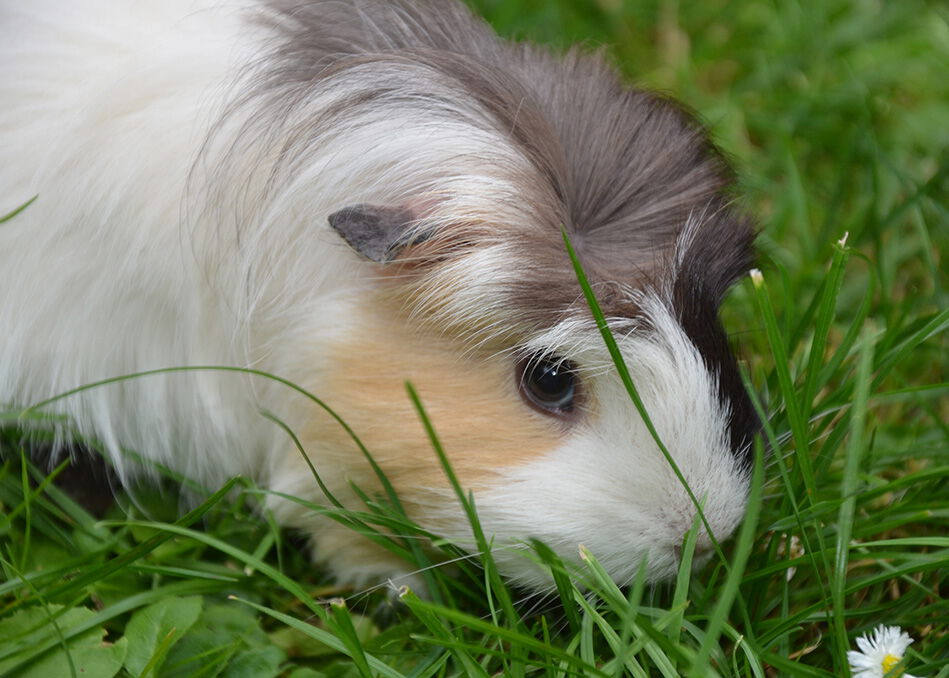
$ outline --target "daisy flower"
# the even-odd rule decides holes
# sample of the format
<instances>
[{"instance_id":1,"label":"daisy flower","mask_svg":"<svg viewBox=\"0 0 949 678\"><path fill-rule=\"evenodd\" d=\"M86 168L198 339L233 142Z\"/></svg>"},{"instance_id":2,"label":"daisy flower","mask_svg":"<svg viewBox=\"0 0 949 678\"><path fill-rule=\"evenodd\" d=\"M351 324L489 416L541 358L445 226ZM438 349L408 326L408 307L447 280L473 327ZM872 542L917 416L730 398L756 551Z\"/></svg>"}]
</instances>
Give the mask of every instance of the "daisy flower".
<instances>
[{"instance_id":1,"label":"daisy flower","mask_svg":"<svg viewBox=\"0 0 949 678\"><path fill-rule=\"evenodd\" d=\"M914 641L909 635L896 626L886 626L880 625L870 634L866 634L860 637L856 641L859 651L849 651L847 654L853 678L883 678L901 661L907 647ZM889 675L904 678L914 678L900 669Z\"/></svg>"}]
</instances>

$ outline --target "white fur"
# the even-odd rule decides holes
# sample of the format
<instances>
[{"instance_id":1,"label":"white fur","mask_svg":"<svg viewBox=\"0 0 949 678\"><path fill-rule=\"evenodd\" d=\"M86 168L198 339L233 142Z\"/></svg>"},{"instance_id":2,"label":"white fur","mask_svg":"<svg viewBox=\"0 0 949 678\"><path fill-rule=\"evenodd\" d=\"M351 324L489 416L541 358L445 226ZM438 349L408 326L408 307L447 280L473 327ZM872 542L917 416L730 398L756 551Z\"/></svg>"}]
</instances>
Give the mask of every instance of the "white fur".
<instances>
[{"instance_id":1,"label":"white fur","mask_svg":"<svg viewBox=\"0 0 949 678\"><path fill-rule=\"evenodd\" d=\"M585 382L595 415L588 425L578 427L564 446L531 464L511 470L497 489L479 498L479 513L486 532L505 535L511 543L537 537L556 549L568 562L579 563L578 545L584 544L618 583L631 583L644 556L648 558L648 577L652 582L674 575L679 563L674 551L696 520L695 506L652 437L611 364L596 330L584 333L570 329L570 353L553 345L555 355L568 355L593 369L600 364L599 374L587 374ZM748 478L731 451L716 394L717 387L696 350L659 300L647 299L647 313L656 332L641 336L634 332L617 340L626 364L652 422L698 501L716 539L728 537L743 517ZM530 587L543 586L544 576L527 558L502 550L495 556L511 577ZM704 528L700 527L699 548L711 546ZM585 337L588 346L580 348L576 337Z\"/></svg>"},{"instance_id":2,"label":"white fur","mask_svg":"<svg viewBox=\"0 0 949 678\"><path fill-rule=\"evenodd\" d=\"M327 225L327 215L344 206L364 202L386 204L412 196L435 203L430 224L447 223L449 216L522 222L529 207L518 206L516 177L529 169L501 136L463 123L473 110L364 113L295 155L280 158L275 152L339 96L380 83L402 82L409 89L420 75L407 70L371 71L327 84L322 96L301 106L280 126L235 115L218 121L267 41L235 5L197 0L137 2L30 0L0 7L0 214L38 194L36 202L0 230L0 403L22 408L93 381L164 367L214 365L253 367L292 379L303 371L314 381L328 366L318 347L346 335L353 309L376 284L373 274ZM529 464L503 470L504 483L476 497L483 524L503 547L539 536L570 560L585 543L619 581L628 581L648 551L653 578L671 573L673 548L693 522L694 508L635 412L591 323L568 320L526 343L526 350L547 350L581 365L590 397L590 416L568 434L563 445ZM281 459L295 452L282 431L257 414L265 408L298 429L305 421L308 402L283 386L246 375L200 371L155 375L101 387L56 402L43 411L65 414L80 434L100 438L122 473L130 472L121 450L128 447L211 486L239 472L277 490L302 485ZM704 507L714 532L727 536L742 515L747 481L729 451L714 381L660 299L645 304L655 333L633 331L619 342L654 423ZM499 243L461 259L418 293L419 307L437 299L444 326L473 320L467 349L493 335L508 276L517 274L517 256ZM461 545L470 543L470 529L448 491L433 515ZM391 564L342 562L337 573L354 582L396 570ZM527 559L498 555L506 572L526 585L544 585ZM321 499L309 482L308 499Z\"/></svg>"},{"instance_id":3,"label":"white fur","mask_svg":"<svg viewBox=\"0 0 949 678\"><path fill-rule=\"evenodd\" d=\"M135 3L3 3L0 13L0 212L6 212L36 195L35 203L0 229L0 335L0 401L26 406L89 382L142 370L192 364L244 364L231 343L234 330L225 301L203 274L200 261L181 234L181 214L186 176L199 142L241 57L233 39L242 25L233 10L218 11L189 2ZM254 421L252 404L218 374L196 374L189 377L157 376L96 390L49 408L69 415L83 433L100 437L123 469L120 447L130 447L203 480L211 480L206 470L226 464L245 473L266 443ZM207 452L207 461L176 452L183 441Z\"/></svg>"},{"instance_id":4,"label":"white fur","mask_svg":"<svg viewBox=\"0 0 949 678\"><path fill-rule=\"evenodd\" d=\"M495 158L487 167L505 166L517 161L498 139L409 112L400 120L388 115L358 119L298 159L293 177L268 194L265 182L281 170L269 150L282 141L248 133L235 147L228 136L247 122L231 117L198 155L249 63L259 56L263 42L245 19L243 6L193 0L164 3L48 2L4 4L0 21L0 214L38 194L37 202L0 229L0 329L0 400L23 407L90 382L145 370L184 365L237 365L286 374L292 367L319 370L318 356L302 356L293 345L342 328L345 312L327 316L327 305L358 297L366 275L357 258L326 225L326 215L350 203L386 201L431 190L436 176L439 190L459 196L497 192L501 179L481 171L471 158ZM99 436L123 471L123 445L211 484L238 471L260 479L264 461L283 436L257 416L259 398L282 388L220 372L153 376L95 390L47 408L67 414L83 434ZM351 85L342 80L274 133L292 137L296 124L316 115ZM361 86L412 78L410 73L373 72ZM456 201L443 209L472 210ZM199 458L179 450L203 450Z\"/></svg>"}]
</instances>

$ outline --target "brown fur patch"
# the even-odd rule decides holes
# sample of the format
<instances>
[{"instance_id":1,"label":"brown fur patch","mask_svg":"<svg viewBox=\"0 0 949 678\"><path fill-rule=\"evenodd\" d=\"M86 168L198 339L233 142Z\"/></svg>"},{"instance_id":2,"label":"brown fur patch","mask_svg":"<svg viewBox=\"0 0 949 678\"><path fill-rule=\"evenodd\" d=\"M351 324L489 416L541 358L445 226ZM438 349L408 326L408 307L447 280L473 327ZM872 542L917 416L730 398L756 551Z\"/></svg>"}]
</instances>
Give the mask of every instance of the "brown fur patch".
<instances>
[{"instance_id":1,"label":"brown fur patch","mask_svg":"<svg viewBox=\"0 0 949 678\"><path fill-rule=\"evenodd\" d=\"M539 413L523 402L518 392L514 358L503 355L465 354L451 339L412 330L394 307L377 301L350 326L356 328L329 350L332 372L321 379L317 392L323 394L326 402L350 426L382 468L409 509L430 504L443 505L452 492L431 443L407 393L404 382L409 381L416 388L462 487L474 490L491 486L505 468L530 461L561 444L563 423ZM334 492L352 480L364 490L374 492L379 485L362 453L348 434L325 413L318 412L302 432L301 441Z\"/></svg>"}]
</instances>

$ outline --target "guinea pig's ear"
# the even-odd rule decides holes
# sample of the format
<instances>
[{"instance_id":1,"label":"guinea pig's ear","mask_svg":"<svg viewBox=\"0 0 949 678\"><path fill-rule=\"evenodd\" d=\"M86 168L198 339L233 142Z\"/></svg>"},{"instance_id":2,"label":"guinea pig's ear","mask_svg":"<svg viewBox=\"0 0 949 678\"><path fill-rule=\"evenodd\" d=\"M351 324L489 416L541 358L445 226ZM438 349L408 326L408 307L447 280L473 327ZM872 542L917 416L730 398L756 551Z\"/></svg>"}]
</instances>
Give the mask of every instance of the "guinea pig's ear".
<instances>
[{"instance_id":1,"label":"guinea pig's ear","mask_svg":"<svg viewBox=\"0 0 949 678\"><path fill-rule=\"evenodd\" d=\"M418 217L410 210L402 207L379 206L367 204L358 204L341 209L328 216L329 223L353 249L369 260L379 263L388 263L396 259L405 247L422 241L425 237L414 230Z\"/></svg>"}]
</instances>

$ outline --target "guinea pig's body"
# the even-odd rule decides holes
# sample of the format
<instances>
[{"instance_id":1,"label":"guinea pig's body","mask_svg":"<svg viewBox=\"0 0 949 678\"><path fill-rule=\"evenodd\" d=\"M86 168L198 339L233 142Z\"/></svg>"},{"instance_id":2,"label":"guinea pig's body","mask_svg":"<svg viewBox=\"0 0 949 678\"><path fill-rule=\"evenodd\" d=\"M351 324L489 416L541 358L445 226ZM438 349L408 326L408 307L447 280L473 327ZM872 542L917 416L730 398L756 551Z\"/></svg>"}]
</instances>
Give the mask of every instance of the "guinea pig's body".
<instances>
[{"instance_id":1,"label":"guinea pig's body","mask_svg":"<svg viewBox=\"0 0 949 678\"><path fill-rule=\"evenodd\" d=\"M646 554L653 580L675 571L675 549L693 522L695 508L629 400L580 292L560 235L564 226L603 306L651 419L703 507L716 538L728 536L743 514L753 416L716 313L721 296L750 263L752 229L727 206L728 171L697 125L677 107L652 95L622 87L599 57L572 53L560 58L538 48L502 42L463 7L446 3L379 0L223 3L208 0L130 3L49 1L4 4L0 22L0 215L38 198L0 228L0 403L21 409L91 382L149 370L182 366L238 366L280 375L320 397L354 430L390 478L411 516L427 529L470 547L471 531L403 387L409 380L419 392L461 483L470 490L503 571L521 584L543 586L543 577L515 547L538 537L571 562L583 542L619 582L630 580ZM372 493L379 484L349 434L315 403L280 382L244 373L200 370L156 374L96 387L50 403L42 411L68 415L61 442L74 432L100 439L121 474L135 472L122 451L128 448L210 486L242 473L268 489L318 502L326 501L291 438L264 411L287 423L334 495L357 507L350 482ZM407 568L349 531L293 502L274 500L277 518L314 536L315 554L342 579L356 583L397 575Z\"/></svg>"}]
</instances>

